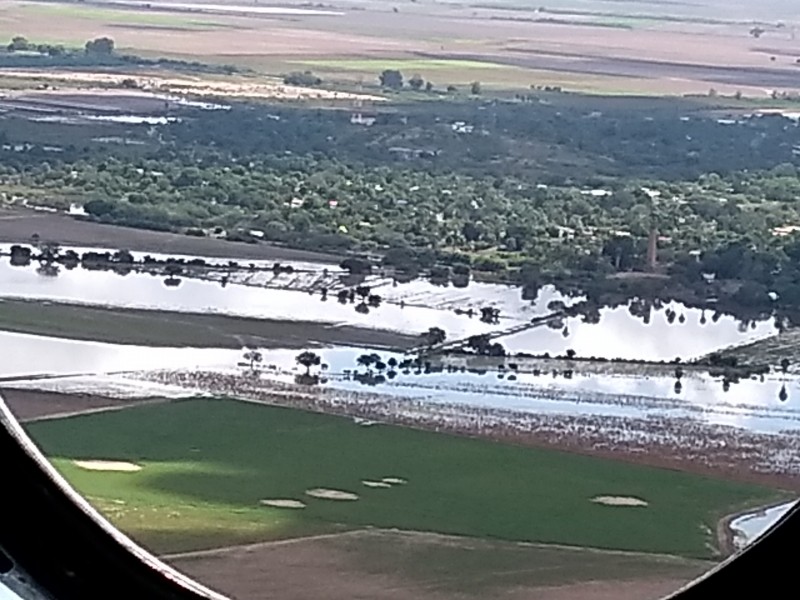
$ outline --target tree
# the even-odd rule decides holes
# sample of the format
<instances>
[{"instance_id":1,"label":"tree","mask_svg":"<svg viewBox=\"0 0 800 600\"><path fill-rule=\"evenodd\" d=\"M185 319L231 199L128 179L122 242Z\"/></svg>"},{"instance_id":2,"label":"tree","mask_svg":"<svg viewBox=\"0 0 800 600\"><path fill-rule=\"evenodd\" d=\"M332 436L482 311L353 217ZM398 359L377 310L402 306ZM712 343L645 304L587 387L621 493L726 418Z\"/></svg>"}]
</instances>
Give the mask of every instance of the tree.
<instances>
[{"instance_id":1,"label":"tree","mask_svg":"<svg viewBox=\"0 0 800 600\"><path fill-rule=\"evenodd\" d=\"M470 93L473 95L480 95L482 90L480 82L476 81L475 81L471 83L470 88Z\"/></svg>"},{"instance_id":2,"label":"tree","mask_svg":"<svg viewBox=\"0 0 800 600\"><path fill-rule=\"evenodd\" d=\"M310 375L310 370L312 366L319 366L321 363L321 357L315 353L311 351L304 351L297 356L295 361L306 368L306 375Z\"/></svg>"},{"instance_id":3,"label":"tree","mask_svg":"<svg viewBox=\"0 0 800 600\"><path fill-rule=\"evenodd\" d=\"M23 36L15 36L7 46L7 50L10 52L21 51L26 51L31 49L32 47L31 43Z\"/></svg>"},{"instance_id":4,"label":"tree","mask_svg":"<svg viewBox=\"0 0 800 600\"><path fill-rule=\"evenodd\" d=\"M374 360L373 356L369 354L364 354L359 356L356 360L357 365L362 366L368 369L373 364Z\"/></svg>"},{"instance_id":5,"label":"tree","mask_svg":"<svg viewBox=\"0 0 800 600\"><path fill-rule=\"evenodd\" d=\"M371 272L372 264L366 259L355 257L349 257L340 262L340 268L347 270L352 274L367 274Z\"/></svg>"},{"instance_id":6,"label":"tree","mask_svg":"<svg viewBox=\"0 0 800 600\"><path fill-rule=\"evenodd\" d=\"M135 262L134 258L130 251L123 249L121 249L116 251L112 257L114 261L119 262L117 263L131 264Z\"/></svg>"},{"instance_id":7,"label":"tree","mask_svg":"<svg viewBox=\"0 0 800 600\"><path fill-rule=\"evenodd\" d=\"M394 89L401 89L403 85L403 78L402 74L399 70L391 69L386 69L379 75L380 82L383 87Z\"/></svg>"},{"instance_id":8,"label":"tree","mask_svg":"<svg viewBox=\"0 0 800 600\"><path fill-rule=\"evenodd\" d=\"M32 252L30 248L18 245L13 245L10 249L10 262L12 266L26 266L30 264L31 260Z\"/></svg>"},{"instance_id":9,"label":"tree","mask_svg":"<svg viewBox=\"0 0 800 600\"><path fill-rule=\"evenodd\" d=\"M57 260L60 254L61 249L58 243L52 242L48 242L41 246L40 251L40 257L42 261L49 262L53 262Z\"/></svg>"},{"instance_id":10,"label":"tree","mask_svg":"<svg viewBox=\"0 0 800 600\"><path fill-rule=\"evenodd\" d=\"M113 39L106 37L101 37L86 42L85 47L86 54L108 56L113 54L115 45Z\"/></svg>"},{"instance_id":11,"label":"tree","mask_svg":"<svg viewBox=\"0 0 800 600\"><path fill-rule=\"evenodd\" d=\"M254 350L249 350L244 353L243 358L249 362L250 367L251 371L255 371L255 363L261 363L263 359L262 353L257 350L253 349Z\"/></svg>"},{"instance_id":12,"label":"tree","mask_svg":"<svg viewBox=\"0 0 800 600\"><path fill-rule=\"evenodd\" d=\"M322 79L314 74L310 71L305 71L303 72L292 72L284 76L283 80L286 85L303 86L309 86L309 87L318 85L322 83Z\"/></svg>"},{"instance_id":13,"label":"tree","mask_svg":"<svg viewBox=\"0 0 800 600\"><path fill-rule=\"evenodd\" d=\"M427 345L432 346L436 345L441 344L446 340L446 332L442 329L438 327L432 327L424 334L425 340Z\"/></svg>"},{"instance_id":14,"label":"tree","mask_svg":"<svg viewBox=\"0 0 800 600\"><path fill-rule=\"evenodd\" d=\"M423 79L419 74L414 74L408 81L409 86L416 91L418 91L422 88L425 83Z\"/></svg>"}]
</instances>

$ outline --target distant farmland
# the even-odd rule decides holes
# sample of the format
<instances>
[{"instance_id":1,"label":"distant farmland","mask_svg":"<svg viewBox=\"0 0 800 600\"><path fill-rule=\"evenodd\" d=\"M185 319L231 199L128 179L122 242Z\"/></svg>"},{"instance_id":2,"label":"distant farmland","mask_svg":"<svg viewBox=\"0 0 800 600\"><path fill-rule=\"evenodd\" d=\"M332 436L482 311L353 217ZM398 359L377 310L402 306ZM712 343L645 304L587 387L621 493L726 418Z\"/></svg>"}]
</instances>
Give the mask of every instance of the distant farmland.
<instances>
[{"instance_id":1,"label":"distant farmland","mask_svg":"<svg viewBox=\"0 0 800 600\"><path fill-rule=\"evenodd\" d=\"M714 0L697 6L632 2L611 6L606 2L560 2L542 11L520 2L483 2L479 6L415 3L394 10L388 5L346 0L327 14L271 14L253 5L229 3L230 9L162 4L109 7L100 3L34 3L11 0L0 4L0 36L24 35L33 41L82 46L87 39L103 35L112 37L120 50L153 57L181 58L246 67L261 75L280 75L302 67L321 70L327 85L377 84L377 76L384 68L402 68L408 77L416 73L431 79L438 89L479 80L490 90L528 90L532 86L562 86L571 91L606 93L662 95L717 93L731 95L737 92L766 99L772 89L793 90L798 52L794 39L800 18L790 6L774 0L762 7L734 6ZM762 24L763 33L756 37L750 33L754 23L769 18L774 20Z\"/></svg>"}]
</instances>

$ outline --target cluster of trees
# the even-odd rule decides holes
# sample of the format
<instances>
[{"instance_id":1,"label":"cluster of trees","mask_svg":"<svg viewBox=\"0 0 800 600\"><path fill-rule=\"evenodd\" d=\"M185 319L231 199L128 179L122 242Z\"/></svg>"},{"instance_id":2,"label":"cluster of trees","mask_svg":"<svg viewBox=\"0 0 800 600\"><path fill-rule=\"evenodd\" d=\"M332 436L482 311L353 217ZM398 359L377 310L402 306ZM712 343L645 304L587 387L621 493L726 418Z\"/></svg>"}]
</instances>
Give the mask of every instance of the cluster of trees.
<instances>
[{"instance_id":1,"label":"cluster of trees","mask_svg":"<svg viewBox=\"0 0 800 600\"><path fill-rule=\"evenodd\" d=\"M52 57L65 55L67 52L66 48L62 45L45 44L41 43L37 44L32 43L23 36L15 36L6 47L7 51L11 53L16 52L34 52Z\"/></svg>"},{"instance_id":2,"label":"cluster of trees","mask_svg":"<svg viewBox=\"0 0 800 600\"><path fill-rule=\"evenodd\" d=\"M419 74L414 74L406 81L402 72L396 69L386 69L379 74L378 79L381 86L388 89L397 90L403 89L405 84L410 90L431 92L434 88L433 82L427 81ZM470 93L475 96L481 95L481 82L475 81L469 85ZM448 93L456 92L457 88L451 84L446 87Z\"/></svg>"},{"instance_id":3,"label":"cluster of trees","mask_svg":"<svg viewBox=\"0 0 800 600\"><path fill-rule=\"evenodd\" d=\"M63 45L59 45L39 43L33 43L23 36L14 36L6 47L7 51L11 53L16 52L31 52L54 57L77 53L76 51L66 49ZM114 40L105 36L87 41L84 47L84 52L89 55L94 55L107 56L113 54L114 50Z\"/></svg>"},{"instance_id":4,"label":"cluster of trees","mask_svg":"<svg viewBox=\"0 0 800 600\"><path fill-rule=\"evenodd\" d=\"M385 69L379 76L379 81L382 87L397 90L402 89L405 81L401 71L394 69ZM425 81L420 74L414 74L407 82L408 87L415 91L419 91L424 90L429 92L433 90L434 86L431 81Z\"/></svg>"},{"instance_id":5,"label":"cluster of trees","mask_svg":"<svg viewBox=\"0 0 800 600\"><path fill-rule=\"evenodd\" d=\"M90 219L133 226L205 234L212 231L259 231L266 241L343 253L380 253L386 265L410 272L423 270L446 283L464 283L476 271L516 280L532 293L543 283L556 282L568 290L573 282L598 294L662 294L679 282L701 299L728 294L743 306L800 306L800 237L785 226L800 225L800 175L794 150L798 126L782 117L754 117L732 124L697 115L676 99L638 112L634 100L584 101L564 95L563 104L541 105L490 102L424 103L397 108L369 128L351 126L348 114L286 107L234 106L230 111L199 111L160 129L161 142L134 154L72 145L56 156L37 150L6 154L0 169L0 185L82 200ZM607 276L647 268L647 239L657 232L659 268L671 279L634 280ZM707 284L702 276L709 273L736 286ZM436 153L416 155L420 148L436 149Z\"/></svg>"},{"instance_id":6,"label":"cluster of trees","mask_svg":"<svg viewBox=\"0 0 800 600\"><path fill-rule=\"evenodd\" d=\"M231 74L241 71L237 67L229 65L212 65L195 61L186 61L166 58L150 59L128 54L121 54L116 51L114 39L105 36L89 40L85 44L83 48L68 48L59 44L35 43L22 36L14 36L6 46L6 53L0 53L0 67L29 67L33 68L52 67L81 67L134 66L138 67L163 66L173 69L194 72Z\"/></svg>"},{"instance_id":7,"label":"cluster of trees","mask_svg":"<svg viewBox=\"0 0 800 600\"><path fill-rule=\"evenodd\" d=\"M322 83L322 79L310 71L295 71L284 76L283 80L285 84L289 85L311 87L319 85Z\"/></svg>"}]
</instances>

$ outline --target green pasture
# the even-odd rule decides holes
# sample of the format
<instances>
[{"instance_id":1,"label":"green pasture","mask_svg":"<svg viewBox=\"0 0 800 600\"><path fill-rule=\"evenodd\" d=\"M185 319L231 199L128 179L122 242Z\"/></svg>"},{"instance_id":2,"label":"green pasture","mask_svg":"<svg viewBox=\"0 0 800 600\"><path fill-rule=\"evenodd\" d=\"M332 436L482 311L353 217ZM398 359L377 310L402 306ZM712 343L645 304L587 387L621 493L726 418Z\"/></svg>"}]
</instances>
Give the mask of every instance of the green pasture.
<instances>
[{"instance_id":1,"label":"green pasture","mask_svg":"<svg viewBox=\"0 0 800 600\"><path fill-rule=\"evenodd\" d=\"M296 62L300 64L325 69L381 72L385 69L395 69L408 72L417 71L450 71L458 69L478 69L482 70L491 69L508 69L513 67L497 63L471 60L449 59L421 59L389 58L385 59L379 58L374 59L356 58L338 58L336 59L322 59L300 60Z\"/></svg>"},{"instance_id":2,"label":"green pasture","mask_svg":"<svg viewBox=\"0 0 800 600\"><path fill-rule=\"evenodd\" d=\"M17 8L22 16L86 20L116 26L140 26L161 27L175 29L198 30L221 27L225 27L225 24L191 14L170 13L159 11L150 11L140 8L105 8L97 6L86 6L78 4L37 3L22 5Z\"/></svg>"},{"instance_id":3,"label":"green pasture","mask_svg":"<svg viewBox=\"0 0 800 600\"><path fill-rule=\"evenodd\" d=\"M160 552L219 546L236 541L266 539L372 526L444 533L495 539L670 554L700 559L715 555L717 521L730 512L786 498L777 490L567 453L526 448L383 425L365 427L343 418L226 400L198 399L28 424L29 433L77 489L98 505L122 529ZM75 459L128 460L144 467L136 473L95 472L78 469L70 462ZM306 489L321 487L358 493L358 501L319 500L303 495ZM634 496L648 501L648 507L611 507L591 502L598 495ZM308 503L304 510L260 507L260 499L294 498ZM407 478L408 483L385 489L366 488L361 481L387 477Z\"/></svg>"}]
</instances>

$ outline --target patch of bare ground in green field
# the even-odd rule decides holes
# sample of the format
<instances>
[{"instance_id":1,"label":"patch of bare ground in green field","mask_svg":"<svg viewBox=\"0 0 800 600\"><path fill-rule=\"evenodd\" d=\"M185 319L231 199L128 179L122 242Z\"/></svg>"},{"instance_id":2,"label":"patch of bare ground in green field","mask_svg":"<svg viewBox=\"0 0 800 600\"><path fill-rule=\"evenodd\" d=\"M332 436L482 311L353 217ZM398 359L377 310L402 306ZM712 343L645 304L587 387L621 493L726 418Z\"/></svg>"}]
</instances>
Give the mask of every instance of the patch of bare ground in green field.
<instances>
[{"instance_id":1,"label":"patch of bare ground in green field","mask_svg":"<svg viewBox=\"0 0 800 600\"><path fill-rule=\"evenodd\" d=\"M503 542L406 531L367 530L274 543L235 547L166 557L171 564L207 585L242 600L265 598L264 589L271 590L269 597L296 600L318 597L332 600L360 598L439 600L476 598L600 600L613 589L616 600L645 600L674 591L713 566L712 562L687 560L668 556L600 551L587 549Z\"/></svg>"}]
</instances>

